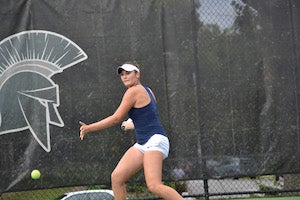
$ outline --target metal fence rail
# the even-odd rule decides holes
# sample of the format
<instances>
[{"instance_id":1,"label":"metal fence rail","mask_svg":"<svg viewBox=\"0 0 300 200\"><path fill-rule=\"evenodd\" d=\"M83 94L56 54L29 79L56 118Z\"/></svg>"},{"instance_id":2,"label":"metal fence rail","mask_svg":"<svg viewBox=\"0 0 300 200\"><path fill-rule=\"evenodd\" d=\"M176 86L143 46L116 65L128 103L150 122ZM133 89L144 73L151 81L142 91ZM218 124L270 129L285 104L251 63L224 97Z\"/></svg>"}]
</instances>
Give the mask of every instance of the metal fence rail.
<instances>
[{"instance_id":1,"label":"metal fence rail","mask_svg":"<svg viewBox=\"0 0 300 200\"><path fill-rule=\"evenodd\" d=\"M254 196L262 197L268 195L281 196L300 193L300 182L296 180L293 188L286 187L286 174L279 176L271 175L267 176L241 177L254 175L288 173L299 173L299 141L293 138L299 137L299 88L299 55L299 27L297 21L299 1L293 0L268 1L224 0L195 0L193 1L175 1L179 4L175 6L169 1L162 1L161 7L157 6L159 1L153 1L150 7L154 11L148 13L149 18L154 17L148 24L157 24L156 31L148 37L155 38L163 32L166 40L161 42L166 46L161 49L166 67L176 64L174 68L165 70L170 75L181 68L176 76L169 76L165 79L173 79L166 86L169 94L162 94L166 97L166 105L170 105L171 112L164 117L170 119L170 136L173 154L166 162L169 184L184 196L187 200L211 199L246 198ZM44 157L47 164L53 157L56 164L47 166L55 169L46 171L38 186L29 177L19 185L36 190L23 191L17 190L7 191L13 187L4 187L6 191L0 191L0 200L55 200L61 195L68 192L96 189L111 189L110 184L91 186L74 186L84 184L105 183L110 179L111 167L121 155L128 143L134 140L129 136L120 138L103 134L91 143L92 139L83 145L77 145L73 137L56 134L57 143L53 147L53 154L48 157L42 153L38 153L31 165L36 166L42 163L37 158ZM5 141L2 147L10 150L11 155L3 150L0 164L8 168L17 175L21 174L19 163L26 163L18 140L13 144ZM148 191L140 178L128 185L128 199L134 200L143 199L160 199ZM129 34L133 50L138 46L136 42L150 39L134 35L145 35L141 30L135 34ZM14 184L16 177L1 169L0 180L5 184L10 178ZM102 147L96 149L97 154L87 161L82 169L78 168L91 154L94 143ZM179 95L178 90L190 94L192 81L196 91L190 100L188 95ZM188 117L194 117L187 111L188 106L191 111L196 110L192 126ZM190 74L184 78L185 83L176 79L188 70ZM195 32L187 38L183 25ZM102 21L111 15L120 20L109 11L103 15ZM113 37L103 38L101 33L98 40L117 40ZM183 6L186 10L183 16L176 7ZM111 30L110 21L105 23L107 30ZM80 183L76 182L81 178L90 182ZM148 6L141 3L143 13ZM108 59L116 55L105 55L104 60ZM173 175L174 170L183 170L178 174ZM184 105L178 110L177 102ZM99 14L90 18L97 18L103 14ZM182 83L173 87L172 83ZM135 6L129 0L128 5ZM148 28L141 22L142 28ZM198 177L210 177L203 180ZM200 116L199 125L196 118ZM102 32L106 34L111 35L111 32ZM160 83L163 77L155 82ZM64 187L70 184L75 187ZM130 20L132 16L130 12L128 16ZM176 22L172 26L168 22ZM100 165L101 161L108 165ZM72 180L65 182L70 176ZM101 104L111 104L110 101ZM65 110L69 113L68 105ZM135 22L140 25L141 20ZM103 174L96 173L102 170ZM194 108L190 103L195 103ZM25 159L31 159L30 155ZM156 62L160 64L160 59Z\"/></svg>"},{"instance_id":2,"label":"metal fence rail","mask_svg":"<svg viewBox=\"0 0 300 200\"><path fill-rule=\"evenodd\" d=\"M300 188L290 189L285 189L284 184L284 176L277 177L275 176L261 176L254 178L244 178L234 179L230 178L226 179L193 180L180 181L173 185L174 188L181 192L183 197L188 200L205 199L205 200L214 199L247 198L256 196L257 197L261 197L270 195L273 196L281 196L296 195L300 192ZM95 189L99 187L106 187L104 186L76 186L78 187L43 189L45 190L37 190L13 192L4 193L0 195L0 200L42 200L54 200L61 195L65 193L90 189ZM146 186L142 192L141 189L141 184L135 187L135 182L130 186L135 189L128 193L128 199L135 200L150 200L161 199L146 191ZM76 198L79 200L85 200L85 198Z\"/></svg>"}]
</instances>

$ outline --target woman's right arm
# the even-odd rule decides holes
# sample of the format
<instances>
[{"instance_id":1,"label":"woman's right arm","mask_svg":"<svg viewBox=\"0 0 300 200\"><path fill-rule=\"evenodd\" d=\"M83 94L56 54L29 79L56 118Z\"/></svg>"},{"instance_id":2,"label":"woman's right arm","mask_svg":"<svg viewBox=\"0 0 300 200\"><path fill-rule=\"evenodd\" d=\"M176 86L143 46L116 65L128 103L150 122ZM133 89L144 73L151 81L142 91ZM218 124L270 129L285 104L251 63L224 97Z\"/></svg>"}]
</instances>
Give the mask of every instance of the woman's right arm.
<instances>
[{"instance_id":1,"label":"woman's right arm","mask_svg":"<svg viewBox=\"0 0 300 200\"><path fill-rule=\"evenodd\" d=\"M136 90L132 88L129 88L125 93L120 104L118 108L113 115L110 116L100 121L90 124L86 124L83 122L79 122L81 126L80 129L80 137L82 141L84 137L89 132L99 131L104 129L118 124L127 114L131 108L135 105L136 99L135 100L136 95L135 94Z\"/></svg>"}]
</instances>

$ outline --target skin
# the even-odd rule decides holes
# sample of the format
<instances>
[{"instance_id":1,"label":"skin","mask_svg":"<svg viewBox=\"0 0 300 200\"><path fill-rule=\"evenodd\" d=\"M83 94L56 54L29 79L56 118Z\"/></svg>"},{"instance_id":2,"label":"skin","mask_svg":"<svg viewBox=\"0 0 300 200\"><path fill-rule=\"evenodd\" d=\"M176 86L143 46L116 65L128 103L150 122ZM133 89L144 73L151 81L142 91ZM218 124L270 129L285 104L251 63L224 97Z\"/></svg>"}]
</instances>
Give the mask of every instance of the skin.
<instances>
[{"instance_id":1,"label":"skin","mask_svg":"<svg viewBox=\"0 0 300 200\"><path fill-rule=\"evenodd\" d=\"M163 185L162 180L162 172L163 154L159 151L147 151L143 154L134 147L130 147L123 156L114 170L111 175L112 187L114 194L116 200L125 200L127 195L126 190L126 186L125 184L129 178L143 168L144 168L145 179L147 186L151 192L167 200L181 200L183 199L173 188ZM121 80L127 89L118 108L117 109L114 114L100 121L88 125L80 121L80 139L83 140L86 134L92 132L97 131L119 124L127 115L127 114L132 107L137 108L143 107L149 104L151 100L148 94L143 87L140 87L140 73L135 71L128 72L123 70L120 74ZM134 129L133 123L124 121L121 125L124 125L126 130Z\"/></svg>"}]
</instances>

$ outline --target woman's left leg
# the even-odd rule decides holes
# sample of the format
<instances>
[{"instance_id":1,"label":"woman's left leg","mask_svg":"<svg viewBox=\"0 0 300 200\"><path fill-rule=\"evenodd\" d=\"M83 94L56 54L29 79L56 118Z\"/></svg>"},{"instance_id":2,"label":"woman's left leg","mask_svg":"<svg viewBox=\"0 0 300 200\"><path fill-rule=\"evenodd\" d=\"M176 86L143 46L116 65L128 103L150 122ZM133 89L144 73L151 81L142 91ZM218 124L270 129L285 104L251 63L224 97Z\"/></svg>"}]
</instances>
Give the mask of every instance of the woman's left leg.
<instances>
[{"instance_id":1,"label":"woman's left leg","mask_svg":"<svg viewBox=\"0 0 300 200\"><path fill-rule=\"evenodd\" d=\"M167 200L183 200L182 196L178 194L178 192L172 188L163 184L162 181L162 174L163 154L159 151L146 151L144 154L144 172L147 186L150 191L155 194Z\"/></svg>"}]
</instances>

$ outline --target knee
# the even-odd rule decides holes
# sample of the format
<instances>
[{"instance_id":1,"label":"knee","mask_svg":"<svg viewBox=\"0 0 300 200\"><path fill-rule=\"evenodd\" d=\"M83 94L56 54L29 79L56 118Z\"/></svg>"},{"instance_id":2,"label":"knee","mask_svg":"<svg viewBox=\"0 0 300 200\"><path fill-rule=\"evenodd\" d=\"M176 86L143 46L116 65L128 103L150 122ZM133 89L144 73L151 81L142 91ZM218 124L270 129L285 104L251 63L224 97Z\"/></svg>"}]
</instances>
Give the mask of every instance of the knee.
<instances>
[{"instance_id":1,"label":"knee","mask_svg":"<svg viewBox=\"0 0 300 200\"><path fill-rule=\"evenodd\" d=\"M117 184L121 182L120 175L117 171L114 170L111 175L111 180L112 184Z\"/></svg>"},{"instance_id":2,"label":"knee","mask_svg":"<svg viewBox=\"0 0 300 200\"><path fill-rule=\"evenodd\" d=\"M147 187L149 190L151 192L155 194L157 194L159 189L159 185L161 185L159 183L155 183L151 182L153 183L147 183Z\"/></svg>"}]
</instances>

